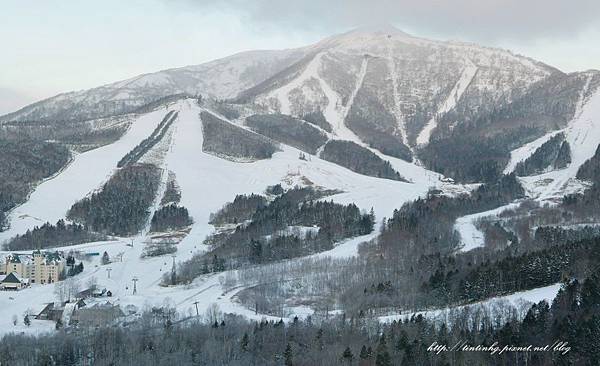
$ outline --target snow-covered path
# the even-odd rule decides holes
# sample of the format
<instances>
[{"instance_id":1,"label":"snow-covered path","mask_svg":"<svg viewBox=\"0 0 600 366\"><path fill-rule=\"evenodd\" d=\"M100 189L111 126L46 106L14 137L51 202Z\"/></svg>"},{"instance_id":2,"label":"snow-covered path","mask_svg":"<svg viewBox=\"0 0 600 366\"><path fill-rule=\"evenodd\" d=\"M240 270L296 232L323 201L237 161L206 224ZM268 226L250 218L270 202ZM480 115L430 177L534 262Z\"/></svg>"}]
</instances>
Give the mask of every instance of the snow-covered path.
<instances>
[{"instance_id":1,"label":"snow-covered path","mask_svg":"<svg viewBox=\"0 0 600 366\"><path fill-rule=\"evenodd\" d=\"M576 180L576 174L582 164L593 156L600 143L600 90L596 90L589 99L585 100L584 96L589 87L591 76L589 76L583 88L574 117L567 127L561 130L551 132L511 152L511 159L504 171L505 174L512 172L515 168L518 162L526 160L532 154L545 142L558 133L563 133L571 148L571 156L572 162L565 168L538 175L519 178L528 196L541 201L555 201L568 193L583 189L587 186ZM497 215L504 210L517 207L518 201L499 208L458 218L454 226L461 236L461 251L467 251L484 245L484 233L475 227L475 221L480 218Z\"/></svg>"},{"instance_id":2,"label":"snow-covered path","mask_svg":"<svg viewBox=\"0 0 600 366\"><path fill-rule=\"evenodd\" d=\"M463 252L466 252L479 247L484 247L485 239L484 233L479 230L476 226L476 221L481 218L500 215L501 212L518 207L520 203L518 201L494 209L460 217L455 222L454 228L459 234L461 247L458 249Z\"/></svg>"}]
</instances>

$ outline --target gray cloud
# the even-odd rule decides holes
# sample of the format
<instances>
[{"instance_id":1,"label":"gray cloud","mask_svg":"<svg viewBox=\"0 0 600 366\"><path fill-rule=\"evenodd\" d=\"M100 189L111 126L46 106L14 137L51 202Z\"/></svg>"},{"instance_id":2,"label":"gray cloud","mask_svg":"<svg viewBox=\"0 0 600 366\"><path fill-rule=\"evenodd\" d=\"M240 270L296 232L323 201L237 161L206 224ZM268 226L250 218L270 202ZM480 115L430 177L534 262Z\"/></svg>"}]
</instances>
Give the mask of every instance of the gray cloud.
<instances>
[{"instance_id":1,"label":"gray cloud","mask_svg":"<svg viewBox=\"0 0 600 366\"><path fill-rule=\"evenodd\" d=\"M485 41L503 39L525 41L548 37L571 37L589 28L600 29L600 0L579 0L575 1L559 0L306 0L302 1L262 0L173 0L167 4L180 4L205 11L214 10L237 14L253 26L268 30L286 30L298 32L333 32L358 26L389 23L425 34L441 35L445 37L463 37L467 39Z\"/></svg>"}]
</instances>

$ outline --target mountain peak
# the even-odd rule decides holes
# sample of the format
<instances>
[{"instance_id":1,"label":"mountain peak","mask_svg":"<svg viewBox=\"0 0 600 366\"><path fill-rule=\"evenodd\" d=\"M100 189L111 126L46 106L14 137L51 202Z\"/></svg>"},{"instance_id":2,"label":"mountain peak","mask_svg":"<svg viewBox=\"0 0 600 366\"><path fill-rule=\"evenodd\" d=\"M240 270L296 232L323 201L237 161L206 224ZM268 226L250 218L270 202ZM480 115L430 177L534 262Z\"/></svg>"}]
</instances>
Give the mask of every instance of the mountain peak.
<instances>
[{"instance_id":1,"label":"mountain peak","mask_svg":"<svg viewBox=\"0 0 600 366\"><path fill-rule=\"evenodd\" d=\"M343 34L347 35L374 35L397 36L412 37L411 35L401 30L390 24L385 24L381 25L373 25L356 28Z\"/></svg>"}]
</instances>

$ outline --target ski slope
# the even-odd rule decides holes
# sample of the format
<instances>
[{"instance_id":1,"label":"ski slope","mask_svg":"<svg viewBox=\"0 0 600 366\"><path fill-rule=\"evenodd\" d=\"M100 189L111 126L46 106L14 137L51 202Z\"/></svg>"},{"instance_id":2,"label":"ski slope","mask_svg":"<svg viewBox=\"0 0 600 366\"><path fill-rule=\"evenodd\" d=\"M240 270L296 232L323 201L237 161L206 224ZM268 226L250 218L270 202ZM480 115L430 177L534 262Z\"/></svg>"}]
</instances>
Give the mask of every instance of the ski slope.
<instances>
[{"instance_id":1,"label":"ski slope","mask_svg":"<svg viewBox=\"0 0 600 366\"><path fill-rule=\"evenodd\" d=\"M402 112L401 107L401 99L398 88L399 88L398 81L398 74L396 68L396 64L394 60L394 55L392 49L392 40L388 37L387 47L388 53L387 57L389 73L391 78L393 91L392 92L393 99L394 103L394 107L392 113L396 119L399 131L400 132L403 144L410 148L408 141L407 130L406 131L405 119Z\"/></svg>"},{"instance_id":2,"label":"ski slope","mask_svg":"<svg viewBox=\"0 0 600 366\"><path fill-rule=\"evenodd\" d=\"M150 113L138 116L133 116L131 125L123 137L114 143L75 156L73 162L58 175L40 184L30 196L27 202L15 208L9 216L10 229L0 233L0 243L35 226L39 226L47 222L56 223L59 219L64 218L67 211L72 205L90 192L100 187L111 175L115 169L118 161L141 141L149 136L162 119L166 112L164 108Z\"/></svg>"},{"instance_id":3,"label":"ski slope","mask_svg":"<svg viewBox=\"0 0 600 366\"><path fill-rule=\"evenodd\" d=\"M148 226L136 237L118 239L111 242L88 243L63 249L76 249L86 252L107 252L112 259L122 256L122 261L102 267L99 256L84 264L85 270L77 278L82 285L94 276L100 287L110 289L114 296L111 300L125 306L131 304L142 310L145 306L173 303L184 313L194 309L193 302L200 301L199 308L202 313L215 301L223 310L249 316L254 314L233 301L236 291L225 297L219 279L223 274L199 278L191 286L159 287L162 275L171 270L173 260L179 262L207 249L200 243L215 229L208 223L210 213L216 211L238 194L247 193L262 193L267 186L282 182L296 182L300 176L318 186L343 192L327 198L340 203L354 203L365 211L373 208L378 219L391 216L394 210L407 201L426 194L429 187L438 181L426 176L419 178L419 185L365 176L315 157L308 161L298 159L299 150L283 145L282 150L269 159L248 163L233 162L202 152L202 125L199 115L202 110L194 100L183 100L163 109L137 117L123 141L78 156L75 161L56 178L39 186L32 195L32 199L19 209L31 216L53 221L63 218L71 204L100 186L109 176L122 156L150 134L168 110L179 111L178 119L173 123L170 144L165 154L154 154L164 157L162 162L155 162L164 170L174 172L181 191L181 205L185 206L194 220L190 234L178 245L175 260L168 256L141 259ZM54 286L35 285L20 292L0 292L0 302L7 317L0 317L0 333L22 328L10 327L13 313L21 318L26 307L31 307L33 312L38 312L44 304L55 300ZM359 243L376 237L374 233L340 243L327 254L335 257L356 255ZM39 222L12 219L16 224L4 237L23 232ZM393 164L402 174L409 173L416 179L423 168L401 171L403 166L409 168L412 164L400 161ZM133 278L137 278L137 294L133 294ZM158 208L158 195L152 209ZM111 268L109 280L106 268Z\"/></svg>"},{"instance_id":4,"label":"ski slope","mask_svg":"<svg viewBox=\"0 0 600 366\"><path fill-rule=\"evenodd\" d=\"M454 108L462 96L464 92L471 83L477 72L478 68L471 60L466 59L466 65L461 74L458 80L450 92L445 100L439 108L436 114L428 122L418 135L416 141L417 145L425 145L429 143L432 132L437 126L436 116L442 115L448 112Z\"/></svg>"},{"instance_id":5,"label":"ski slope","mask_svg":"<svg viewBox=\"0 0 600 366\"><path fill-rule=\"evenodd\" d=\"M514 169L512 155L516 156L514 161L521 161L530 156L529 152L533 153L537 144L542 144L545 137L549 138L555 134L561 132L565 133L565 138L571 148L571 163L565 168L534 176L519 178L530 196L541 201L553 201L560 198L566 193L585 189L585 186L576 180L576 174L582 164L593 156L600 143L600 89L595 91L588 99L584 98L590 83L591 75L590 75L582 90L580 99L574 117L563 130L553 132L531 143L531 148L525 147L522 151L515 150L511 156L511 163L506 169Z\"/></svg>"},{"instance_id":6,"label":"ski slope","mask_svg":"<svg viewBox=\"0 0 600 366\"><path fill-rule=\"evenodd\" d=\"M507 313L507 305L511 305L517 309L518 313L516 314L519 319L522 319L533 304L545 300L549 303L555 298L562 285L560 283L515 293L509 295L492 298L471 304L446 308L414 312L408 312L400 314L379 317L380 322L390 323L394 321L399 321L412 318L414 316L420 315L426 318L446 324L451 325L450 319L453 314L458 314L463 311L468 311L472 314L479 311L489 315L491 319L507 321L509 316L514 314Z\"/></svg>"},{"instance_id":7,"label":"ski slope","mask_svg":"<svg viewBox=\"0 0 600 366\"><path fill-rule=\"evenodd\" d=\"M460 217L455 221L454 229L460 234L460 246L459 251L466 252L479 247L483 247L485 243L485 236L483 232L476 227L477 220L487 217L496 217L504 211L519 207L520 202L517 201L494 209Z\"/></svg>"},{"instance_id":8,"label":"ski slope","mask_svg":"<svg viewBox=\"0 0 600 366\"><path fill-rule=\"evenodd\" d=\"M512 173L515 169L518 163L522 162L526 160L539 148L553 137L563 131L553 131L538 138L510 152L510 158L509 162L502 173L507 174Z\"/></svg>"},{"instance_id":9,"label":"ski slope","mask_svg":"<svg viewBox=\"0 0 600 366\"><path fill-rule=\"evenodd\" d=\"M571 163L564 169L550 171L539 175L523 177L519 179L529 197L544 202L555 202L567 194L584 190L588 185L575 179L577 172L582 164L593 156L600 143L600 90L596 90L587 101L583 98L589 86L591 75L582 89L580 99L574 117L564 129L551 132L511 152L511 159L504 171L505 175L513 172L518 163L525 160L554 135L562 132L571 148ZM484 234L475 226L476 220L484 217L495 216L505 210L517 207L518 201L505 206L492 210L461 217L457 219L454 228L459 232L461 239L461 251L468 251L484 245Z\"/></svg>"}]
</instances>

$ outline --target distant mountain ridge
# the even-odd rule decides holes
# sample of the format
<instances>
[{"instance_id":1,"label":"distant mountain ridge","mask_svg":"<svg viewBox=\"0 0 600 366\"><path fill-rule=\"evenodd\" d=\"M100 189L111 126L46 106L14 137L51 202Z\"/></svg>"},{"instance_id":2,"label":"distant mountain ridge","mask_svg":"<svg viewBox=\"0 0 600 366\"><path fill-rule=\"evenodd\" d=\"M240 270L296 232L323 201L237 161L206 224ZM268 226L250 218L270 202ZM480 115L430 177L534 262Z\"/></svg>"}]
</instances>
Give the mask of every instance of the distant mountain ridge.
<instances>
[{"instance_id":1,"label":"distant mountain ridge","mask_svg":"<svg viewBox=\"0 0 600 366\"><path fill-rule=\"evenodd\" d=\"M302 119L306 116L316 116L330 127L333 138L351 141L407 161L418 160L431 169L464 181L480 181L497 178L508 162L510 151L551 131L562 128L573 117L589 74L591 79L585 93L592 93L600 83L600 73L594 71L568 74L541 62L504 50L455 41L436 41L412 36L392 27L358 29L326 38L314 44L294 49L244 52L199 65L165 70L86 90L61 94L33 104L0 118L0 122L35 122L80 121L140 111L180 97L202 96L207 100L228 104L242 125L251 114L283 114ZM456 144L474 146L464 156L474 156L470 165L450 159Z\"/></svg>"}]
</instances>

